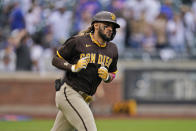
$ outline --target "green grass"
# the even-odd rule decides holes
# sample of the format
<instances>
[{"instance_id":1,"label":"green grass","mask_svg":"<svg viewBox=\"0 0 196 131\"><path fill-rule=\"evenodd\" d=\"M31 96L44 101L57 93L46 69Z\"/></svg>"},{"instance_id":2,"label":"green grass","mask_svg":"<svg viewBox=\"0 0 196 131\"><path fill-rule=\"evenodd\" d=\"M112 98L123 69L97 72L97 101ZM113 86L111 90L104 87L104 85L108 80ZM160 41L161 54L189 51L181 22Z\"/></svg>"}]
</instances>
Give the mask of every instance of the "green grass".
<instances>
[{"instance_id":1,"label":"green grass","mask_svg":"<svg viewBox=\"0 0 196 131\"><path fill-rule=\"evenodd\" d=\"M196 120L176 120L172 119L168 120L164 119L159 120L159 119L152 120L144 119L132 119L128 120L112 119L109 120L105 119L103 120L99 119L97 120L96 120L98 131L196 131ZM30 121L8 122L6 122L0 121L0 131L50 131L51 128L53 124L53 120L32 120Z\"/></svg>"},{"instance_id":2,"label":"green grass","mask_svg":"<svg viewBox=\"0 0 196 131\"><path fill-rule=\"evenodd\" d=\"M97 121L97 126L100 131L196 131L196 120L109 120L105 121Z\"/></svg>"},{"instance_id":3,"label":"green grass","mask_svg":"<svg viewBox=\"0 0 196 131\"><path fill-rule=\"evenodd\" d=\"M51 120L32 120L28 121L24 121L8 122L0 122L0 131L50 131L51 126L52 128L53 121Z\"/></svg>"}]
</instances>

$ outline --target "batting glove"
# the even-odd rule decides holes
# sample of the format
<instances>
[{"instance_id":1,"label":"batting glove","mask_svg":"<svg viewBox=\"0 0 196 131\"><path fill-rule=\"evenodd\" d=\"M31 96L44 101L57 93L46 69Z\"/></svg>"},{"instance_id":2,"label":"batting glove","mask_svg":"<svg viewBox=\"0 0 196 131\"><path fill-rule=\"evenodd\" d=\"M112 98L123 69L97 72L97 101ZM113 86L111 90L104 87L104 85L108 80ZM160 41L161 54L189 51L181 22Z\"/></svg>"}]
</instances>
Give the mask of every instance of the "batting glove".
<instances>
[{"instance_id":1,"label":"batting glove","mask_svg":"<svg viewBox=\"0 0 196 131\"><path fill-rule=\"evenodd\" d=\"M84 57L80 59L79 59L77 63L77 64L72 65L71 69L73 73L74 72L78 72L83 69L87 69L86 68L90 60L90 58L88 57Z\"/></svg>"},{"instance_id":2,"label":"batting glove","mask_svg":"<svg viewBox=\"0 0 196 131\"><path fill-rule=\"evenodd\" d=\"M107 68L106 68L103 66L101 66L98 70L99 77L104 81L108 81L110 76L109 75Z\"/></svg>"}]
</instances>

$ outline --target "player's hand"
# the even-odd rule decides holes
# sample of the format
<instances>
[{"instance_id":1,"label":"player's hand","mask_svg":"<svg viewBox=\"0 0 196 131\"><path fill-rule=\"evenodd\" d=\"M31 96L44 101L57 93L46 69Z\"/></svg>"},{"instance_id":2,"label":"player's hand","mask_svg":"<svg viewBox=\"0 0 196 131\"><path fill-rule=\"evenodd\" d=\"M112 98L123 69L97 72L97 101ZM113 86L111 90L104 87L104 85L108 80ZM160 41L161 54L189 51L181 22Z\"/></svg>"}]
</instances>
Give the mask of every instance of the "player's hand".
<instances>
[{"instance_id":1,"label":"player's hand","mask_svg":"<svg viewBox=\"0 0 196 131\"><path fill-rule=\"evenodd\" d=\"M98 70L99 77L102 78L103 81L108 81L109 77L109 74L107 68L106 68L102 65Z\"/></svg>"},{"instance_id":2,"label":"player's hand","mask_svg":"<svg viewBox=\"0 0 196 131\"><path fill-rule=\"evenodd\" d=\"M80 59L79 59L77 63L77 64L72 65L71 69L73 73L74 72L78 72L83 69L87 69L86 68L90 60L90 58L88 57L84 57Z\"/></svg>"}]
</instances>

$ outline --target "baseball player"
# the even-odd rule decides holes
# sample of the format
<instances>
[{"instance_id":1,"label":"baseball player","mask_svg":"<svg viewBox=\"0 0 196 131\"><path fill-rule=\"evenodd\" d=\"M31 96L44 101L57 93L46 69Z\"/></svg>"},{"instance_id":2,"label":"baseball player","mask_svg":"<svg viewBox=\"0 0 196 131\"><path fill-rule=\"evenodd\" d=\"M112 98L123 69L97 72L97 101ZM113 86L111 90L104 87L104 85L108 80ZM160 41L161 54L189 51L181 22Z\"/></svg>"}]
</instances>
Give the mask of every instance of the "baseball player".
<instances>
[{"instance_id":1,"label":"baseball player","mask_svg":"<svg viewBox=\"0 0 196 131\"><path fill-rule=\"evenodd\" d=\"M116 32L116 28L120 28L120 25L116 21L116 17L112 12L103 11L96 13L92 20L91 25L88 29L79 33L79 35L74 36L67 40L59 50L57 50L56 56L53 57L52 64L59 69L65 70L65 77L61 80L56 80L56 105L59 110L54 123L53 127L50 131L73 131L75 128L79 131L97 131L95 121L92 113L89 107L89 103L92 99L92 97L95 93L99 84L100 84L102 80L107 83L111 82L115 77L117 70L118 53L116 45L110 41L115 37Z\"/></svg>"}]
</instances>

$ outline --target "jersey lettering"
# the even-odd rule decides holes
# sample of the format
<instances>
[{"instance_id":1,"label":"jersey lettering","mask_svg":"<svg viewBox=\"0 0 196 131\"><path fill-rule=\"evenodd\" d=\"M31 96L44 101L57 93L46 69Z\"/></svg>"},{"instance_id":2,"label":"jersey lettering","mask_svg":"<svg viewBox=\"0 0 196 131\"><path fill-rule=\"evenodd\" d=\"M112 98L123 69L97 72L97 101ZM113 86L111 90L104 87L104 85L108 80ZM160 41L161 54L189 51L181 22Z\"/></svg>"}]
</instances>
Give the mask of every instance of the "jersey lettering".
<instances>
[{"instance_id":1,"label":"jersey lettering","mask_svg":"<svg viewBox=\"0 0 196 131\"><path fill-rule=\"evenodd\" d=\"M103 63L106 67L110 68L109 67L112 62L112 58L109 57L101 54L99 54L98 57L97 64L101 64L100 65ZM90 59L90 62L88 63L95 63L96 59L97 58L95 53L88 53L86 54L82 53L81 55L80 53L80 58L87 57L91 58Z\"/></svg>"},{"instance_id":2,"label":"jersey lettering","mask_svg":"<svg viewBox=\"0 0 196 131\"><path fill-rule=\"evenodd\" d=\"M95 53L91 53L90 63L95 63L96 54Z\"/></svg>"},{"instance_id":3,"label":"jersey lettering","mask_svg":"<svg viewBox=\"0 0 196 131\"><path fill-rule=\"evenodd\" d=\"M86 56L85 55L84 53L83 53L81 54L80 55L80 59Z\"/></svg>"},{"instance_id":4,"label":"jersey lettering","mask_svg":"<svg viewBox=\"0 0 196 131\"><path fill-rule=\"evenodd\" d=\"M88 53L87 52L86 57L89 57L90 59L90 53Z\"/></svg>"},{"instance_id":5,"label":"jersey lettering","mask_svg":"<svg viewBox=\"0 0 196 131\"><path fill-rule=\"evenodd\" d=\"M103 57L100 53L98 59L98 64L102 64L102 61Z\"/></svg>"},{"instance_id":6,"label":"jersey lettering","mask_svg":"<svg viewBox=\"0 0 196 131\"><path fill-rule=\"evenodd\" d=\"M105 63L106 56L104 54L102 63Z\"/></svg>"},{"instance_id":7,"label":"jersey lettering","mask_svg":"<svg viewBox=\"0 0 196 131\"><path fill-rule=\"evenodd\" d=\"M109 68L110 64L112 63L112 59L108 57L107 57L105 65L106 66Z\"/></svg>"}]
</instances>

